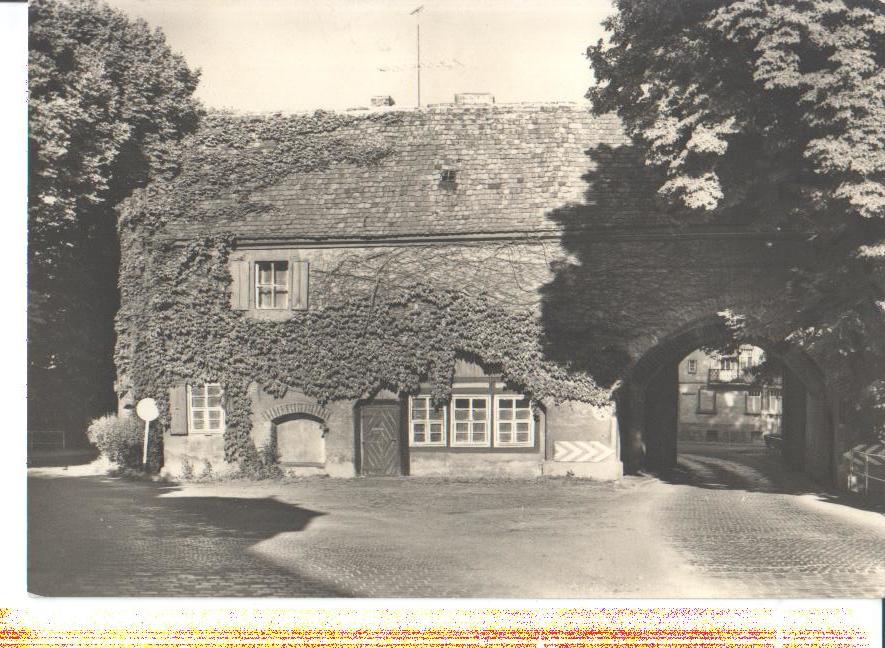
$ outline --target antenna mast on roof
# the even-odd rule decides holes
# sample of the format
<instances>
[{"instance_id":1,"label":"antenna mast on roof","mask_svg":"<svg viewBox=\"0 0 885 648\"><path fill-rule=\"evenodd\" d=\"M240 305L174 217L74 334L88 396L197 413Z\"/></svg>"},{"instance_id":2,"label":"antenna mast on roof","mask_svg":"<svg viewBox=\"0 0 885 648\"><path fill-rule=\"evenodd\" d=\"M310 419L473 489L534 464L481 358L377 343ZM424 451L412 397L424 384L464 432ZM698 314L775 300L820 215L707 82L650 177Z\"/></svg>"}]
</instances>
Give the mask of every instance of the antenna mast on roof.
<instances>
[{"instance_id":1,"label":"antenna mast on roof","mask_svg":"<svg viewBox=\"0 0 885 648\"><path fill-rule=\"evenodd\" d=\"M425 5L421 5L410 13L410 15L416 15L417 43L417 104L419 108L421 105L421 100L420 85L421 81L420 42L420 13L423 9Z\"/></svg>"}]
</instances>

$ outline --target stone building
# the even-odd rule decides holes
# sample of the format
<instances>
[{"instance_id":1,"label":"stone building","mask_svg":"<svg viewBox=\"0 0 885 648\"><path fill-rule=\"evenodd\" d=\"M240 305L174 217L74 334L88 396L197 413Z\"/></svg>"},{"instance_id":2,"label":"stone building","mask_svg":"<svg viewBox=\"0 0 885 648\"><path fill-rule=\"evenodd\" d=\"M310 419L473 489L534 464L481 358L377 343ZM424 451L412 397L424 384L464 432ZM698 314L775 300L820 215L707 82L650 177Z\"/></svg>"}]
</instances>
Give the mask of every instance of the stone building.
<instances>
[{"instance_id":1,"label":"stone building","mask_svg":"<svg viewBox=\"0 0 885 648\"><path fill-rule=\"evenodd\" d=\"M534 314L543 330L544 358L569 372L590 374L610 395L604 403L570 398L568 394L537 399L522 385L501 375L494 364L468 353L457 360L448 403L434 403L425 383L408 392L369 390L359 398L320 402L303 391L293 375L284 395L273 395L255 380L249 387L251 437L257 447L273 442L282 465L293 471L334 475L572 475L614 480L626 469L666 467L676 461L678 362L692 350L724 339L723 312L740 312L751 318L780 303L791 268L814 261L804 242L783 228L758 229L737 218L671 213L655 196L656 178L639 161L615 116L593 116L585 104L513 105L482 103L439 106L399 112L397 120L364 120L347 127L343 136L389 144L396 152L372 167L339 162L322 169L289 174L251 195L272 209L248 210L235 197L213 196L225 215L209 224L179 218L148 234L180 247L208 232L231 235L235 244L229 258L230 306L240 317L274 326L379 285L411 285L421 280L454 290L481 292L508 308ZM851 429L832 414L845 396L808 355L775 337L759 344L785 367L783 425L787 460L825 482L834 480L841 453L854 442ZM170 391L170 420L163 437L164 468L175 475L184 461L225 467L225 385L184 380Z\"/></svg>"},{"instance_id":2,"label":"stone building","mask_svg":"<svg viewBox=\"0 0 885 648\"><path fill-rule=\"evenodd\" d=\"M755 379L752 369L764 363L764 351L751 345L741 345L736 354L716 354L699 349L692 352L679 363L679 440L730 443L763 443L763 435L781 433L782 381L779 375L770 376L764 383Z\"/></svg>"}]
</instances>

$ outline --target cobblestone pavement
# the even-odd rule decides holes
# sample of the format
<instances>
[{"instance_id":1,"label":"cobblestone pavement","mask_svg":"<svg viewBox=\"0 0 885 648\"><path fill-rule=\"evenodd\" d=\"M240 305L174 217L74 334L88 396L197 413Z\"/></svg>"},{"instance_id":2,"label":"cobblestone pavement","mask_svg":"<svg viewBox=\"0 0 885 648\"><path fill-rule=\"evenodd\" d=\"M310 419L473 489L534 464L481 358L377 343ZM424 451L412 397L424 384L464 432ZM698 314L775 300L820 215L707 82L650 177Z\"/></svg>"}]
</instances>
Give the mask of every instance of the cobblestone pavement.
<instances>
[{"instance_id":1,"label":"cobblestone pavement","mask_svg":"<svg viewBox=\"0 0 885 648\"><path fill-rule=\"evenodd\" d=\"M96 475L73 476L56 468L31 469L29 476L29 591L41 595L188 596L539 597L882 596L885 591L885 517L806 495L814 489L798 475L789 474L766 453L705 448L682 454L681 470L664 481L648 477L629 477L618 483L595 483L569 479L469 481L422 479L305 479L282 482L221 482L178 485L128 481Z\"/></svg>"},{"instance_id":2,"label":"cobblestone pavement","mask_svg":"<svg viewBox=\"0 0 885 648\"><path fill-rule=\"evenodd\" d=\"M858 510L826 499L803 474L785 469L775 455L759 447L697 445L684 449L679 458L680 470L671 481L677 484L656 517L669 544L677 548L688 563L748 597L773 596L879 598L885 596L885 516L874 510Z\"/></svg>"}]
</instances>

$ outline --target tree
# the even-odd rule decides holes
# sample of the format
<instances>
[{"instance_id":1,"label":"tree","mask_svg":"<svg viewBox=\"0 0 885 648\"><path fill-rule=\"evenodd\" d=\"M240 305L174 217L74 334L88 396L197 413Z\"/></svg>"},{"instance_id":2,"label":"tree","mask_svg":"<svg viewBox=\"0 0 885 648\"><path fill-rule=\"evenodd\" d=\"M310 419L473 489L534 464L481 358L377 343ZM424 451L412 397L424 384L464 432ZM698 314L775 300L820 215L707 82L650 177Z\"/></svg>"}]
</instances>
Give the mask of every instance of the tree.
<instances>
[{"instance_id":1,"label":"tree","mask_svg":"<svg viewBox=\"0 0 885 648\"><path fill-rule=\"evenodd\" d=\"M788 289L792 315L778 320L766 333L782 335L817 350L819 356L837 358L847 374L866 384L883 373L885 354L885 309L883 271L885 250L885 4L877 0L615 0L617 13L605 22L611 38L586 50L597 80L588 93L596 113L616 111L648 164L663 175L657 192L675 206L740 219L752 228L793 230L814 245L818 261L812 266L797 269Z\"/></svg>"},{"instance_id":2,"label":"tree","mask_svg":"<svg viewBox=\"0 0 885 648\"><path fill-rule=\"evenodd\" d=\"M119 300L116 289L118 260L115 205L153 175L174 165L171 144L196 127L202 109L193 97L200 74L188 68L183 58L169 49L162 32L94 0L32 0L29 11L29 231L28 262L29 284L28 361L29 426L84 427L84 420L113 406L113 317Z\"/></svg>"}]
</instances>

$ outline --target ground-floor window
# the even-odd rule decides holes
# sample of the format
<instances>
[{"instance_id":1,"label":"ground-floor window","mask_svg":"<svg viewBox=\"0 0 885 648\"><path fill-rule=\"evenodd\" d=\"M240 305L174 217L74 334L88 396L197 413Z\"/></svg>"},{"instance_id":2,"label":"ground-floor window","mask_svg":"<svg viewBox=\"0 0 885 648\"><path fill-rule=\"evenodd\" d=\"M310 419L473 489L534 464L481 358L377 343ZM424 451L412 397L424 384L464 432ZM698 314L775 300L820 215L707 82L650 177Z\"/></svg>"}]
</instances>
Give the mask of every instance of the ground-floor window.
<instances>
[{"instance_id":1,"label":"ground-floor window","mask_svg":"<svg viewBox=\"0 0 885 648\"><path fill-rule=\"evenodd\" d=\"M457 397L452 400L452 415L454 426L452 440L452 446L478 446L483 447L489 445L488 422L488 408L489 398L485 396L478 397Z\"/></svg>"},{"instance_id":2,"label":"ground-floor window","mask_svg":"<svg viewBox=\"0 0 885 648\"><path fill-rule=\"evenodd\" d=\"M495 444L499 446L514 447L531 447L534 443L534 422L531 407L529 400L519 396L515 397L509 396L495 396L495 412L496 430Z\"/></svg>"},{"instance_id":3,"label":"ground-floor window","mask_svg":"<svg viewBox=\"0 0 885 648\"><path fill-rule=\"evenodd\" d=\"M225 414L223 406L223 392L220 384L205 384L203 385L188 385L188 426L190 432L217 433L223 432L225 427Z\"/></svg>"},{"instance_id":4,"label":"ground-floor window","mask_svg":"<svg viewBox=\"0 0 885 648\"><path fill-rule=\"evenodd\" d=\"M530 399L522 395L512 394L456 394L446 407L435 406L430 396L421 395L409 398L408 428L410 446L416 447L530 448L535 446L536 425L535 416Z\"/></svg>"},{"instance_id":5,"label":"ground-floor window","mask_svg":"<svg viewBox=\"0 0 885 648\"><path fill-rule=\"evenodd\" d=\"M410 398L409 418L410 432L410 445L415 446L446 446L446 427L447 420L445 408L437 407L433 405L431 397L424 396Z\"/></svg>"},{"instance_id":6,"label":"ground-floor window","mask_svg":"<svg viewBox=\"0 0 885 648\"><path fill-rule=\"evenodd\" d=\"M760 414L762 409L762 390L749 390L746 395L746 409L745 407L746 414Z\"/></svg>"}]
</instances>

